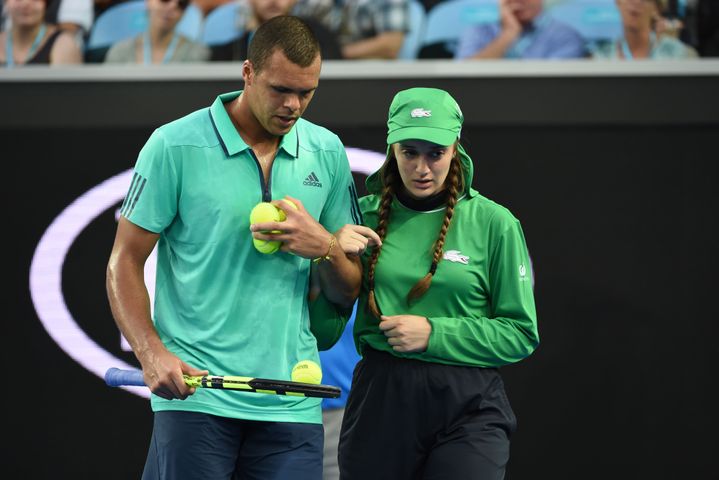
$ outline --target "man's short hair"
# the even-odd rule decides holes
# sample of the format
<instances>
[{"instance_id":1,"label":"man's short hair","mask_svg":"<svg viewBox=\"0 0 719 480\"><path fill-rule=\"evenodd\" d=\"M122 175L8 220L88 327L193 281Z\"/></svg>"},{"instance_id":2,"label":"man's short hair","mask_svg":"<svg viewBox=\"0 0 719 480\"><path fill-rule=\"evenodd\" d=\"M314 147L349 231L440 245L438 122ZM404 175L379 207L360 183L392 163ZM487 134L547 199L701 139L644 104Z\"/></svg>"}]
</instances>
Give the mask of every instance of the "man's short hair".
<instances>
[{"instance_id":1,"label":"man's short hair","mask_svg":"<svg viewBox=\"0 0 719 480\"><path fill-rule=\"evenodd\" d=\"M310 28L304 21L297 17L291 16L277 16L262 24L256 31L249 45L247 58L252 64L255 71L260 71L264 66L266 62L276 49L280 49L291 62L301 67L309 67L320 53L319 42Z\"/></svg>"}]
</instances>

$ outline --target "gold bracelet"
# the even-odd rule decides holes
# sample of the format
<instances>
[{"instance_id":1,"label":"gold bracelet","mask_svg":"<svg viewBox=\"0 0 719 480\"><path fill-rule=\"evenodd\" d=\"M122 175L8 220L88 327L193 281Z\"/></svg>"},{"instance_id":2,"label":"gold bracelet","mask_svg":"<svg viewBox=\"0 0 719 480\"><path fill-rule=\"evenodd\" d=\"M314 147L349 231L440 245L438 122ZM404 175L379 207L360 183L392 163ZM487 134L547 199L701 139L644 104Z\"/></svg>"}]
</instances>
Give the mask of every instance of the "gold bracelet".
<instances>
[{"instance_id":1,"label":"gold bracelet","mask_svg":"<svg viewBox=\"0 0 719 480\"><path fill-rule=\"evenodd\" d=\"M337 240L335 236L331 234L331 238L330 240L328 249L326 254L323 256L318 257L314 259L313 260L314 263L321 263L321 262L330 260L331 251L336 244Z\"/></svg>"}]
</instances>

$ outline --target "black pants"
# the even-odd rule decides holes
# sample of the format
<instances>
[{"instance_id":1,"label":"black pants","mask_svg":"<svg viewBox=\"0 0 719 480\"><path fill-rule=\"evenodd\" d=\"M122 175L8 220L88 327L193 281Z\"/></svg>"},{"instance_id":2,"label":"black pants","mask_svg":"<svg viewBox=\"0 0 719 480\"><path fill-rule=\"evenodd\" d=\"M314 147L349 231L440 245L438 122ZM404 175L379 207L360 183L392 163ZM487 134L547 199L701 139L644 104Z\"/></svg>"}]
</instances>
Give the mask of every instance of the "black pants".
<instances>
[{"instance_id":1,"label":"black pants","mask_svg":"<svg viewBox=\"0 0 719 480\"><path fill-rule=\"evenodd\" d=\"M338 456L341 480L408 480L469 479L488 480L503 479L509 456L509 437L516 427L516 420L505 394L502 380L497 369L449 366L413 360L400 359L389 354L370 350L356 366L341 431Z\"/></svg>"}]
</instances>

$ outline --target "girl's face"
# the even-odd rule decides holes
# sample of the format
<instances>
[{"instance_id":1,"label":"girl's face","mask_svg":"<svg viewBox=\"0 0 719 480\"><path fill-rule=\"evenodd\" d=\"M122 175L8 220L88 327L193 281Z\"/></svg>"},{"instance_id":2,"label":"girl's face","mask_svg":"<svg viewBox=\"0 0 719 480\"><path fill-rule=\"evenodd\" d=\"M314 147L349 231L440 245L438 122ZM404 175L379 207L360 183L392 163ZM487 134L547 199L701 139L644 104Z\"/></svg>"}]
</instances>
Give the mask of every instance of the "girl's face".
<instances>
[{"instance_id":1,"label":"girl's face","mask_svg":"<svg viewBox=\"0 0 719 480\"><path fill-rule=\"evenodd\" d=\"M406 140L392 145L398 168L405 189L412 198L423 199L441 191L445 188L445 181L449 172L452 159L455 154L456 145L443 146L422 140Z\"/></svg>"},{"instance_id":2,"label":"girl's face","mask_svg":"<svg viewBox=\"0 0 719 480\"><path fill-rule=\"evenodd\" d=\"M6 5L8 14L12 20L13 25L20 27L26 27L38 25L44 21L44 17L46 10L46 4L44 0L7 0Z\"/></svg>"},{"instance_id":3,"label":"girl's face","mask_svg":"<svg viewBox=\"0 0 719 480\"><path fill-rule=\"evenodd\" d=\"M621 15L623 23L626 28L641 30L651 26L653 20L659 13L656 0L616 0L617 5Z\"/></svg>"},{"instance_id":4,"label":"girl's face","mask_svg":"<svg viewBox=\"0 0 719 480\"><path fill-rule=\"evenodd\" d=\"M163 30L172 30L179 22L190 0L148 0L146 1L150 22L154 27Z\"/></svg>"}]
</instances>

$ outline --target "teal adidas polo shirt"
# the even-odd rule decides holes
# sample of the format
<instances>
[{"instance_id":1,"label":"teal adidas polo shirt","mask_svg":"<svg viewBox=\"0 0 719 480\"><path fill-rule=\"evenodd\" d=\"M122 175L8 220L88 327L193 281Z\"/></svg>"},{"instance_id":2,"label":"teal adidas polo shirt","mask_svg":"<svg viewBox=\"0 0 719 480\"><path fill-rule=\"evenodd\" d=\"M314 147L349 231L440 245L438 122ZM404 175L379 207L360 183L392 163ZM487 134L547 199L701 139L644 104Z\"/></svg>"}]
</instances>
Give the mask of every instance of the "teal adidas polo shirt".
<instances>
[{"instance_id":1,"label":"teal adidas polo shirt","mask_svg":"<svg viewBox=\"0 0 719 480\"><path fill-rule=\"evenodd\" d=\"M332 233L347 223L359 223L354 183L343 145L333 132L302 119L282 138L267 184L250 147L241 139L222 104L238 98L240 91L219 96L211 106L156 129L139 154L132 182L120 212L131 222L159 235L154 316L155 327L167 348L192 366L209 370L211 374L289 379L294 363L307 359L319 362L315 337L310 332L307 297L311 261L288 253L262 254L253 248L249 219L250 210L260 201L291 196L300 199L310 214ZM253 420L321 423L320 399L199 389L189 399L168 401L153 395L151 402L154 411L173 410L197 411L227 417Z\"/></svg>"}]
</instances>

